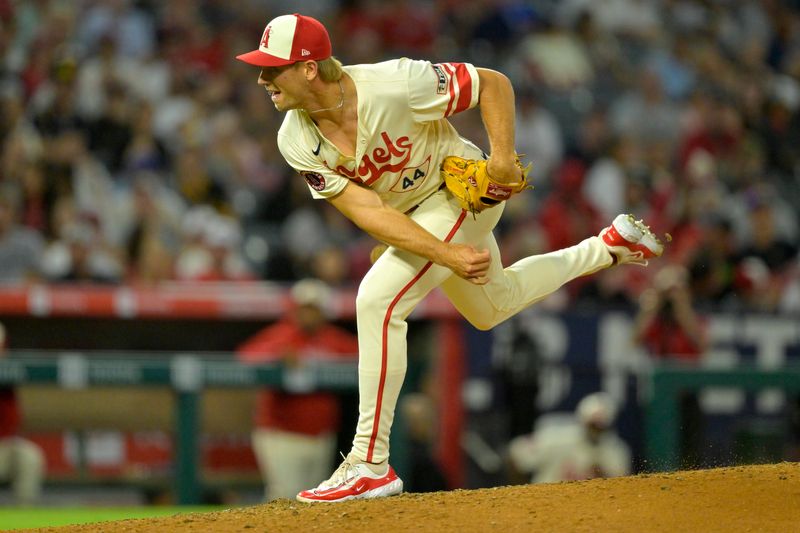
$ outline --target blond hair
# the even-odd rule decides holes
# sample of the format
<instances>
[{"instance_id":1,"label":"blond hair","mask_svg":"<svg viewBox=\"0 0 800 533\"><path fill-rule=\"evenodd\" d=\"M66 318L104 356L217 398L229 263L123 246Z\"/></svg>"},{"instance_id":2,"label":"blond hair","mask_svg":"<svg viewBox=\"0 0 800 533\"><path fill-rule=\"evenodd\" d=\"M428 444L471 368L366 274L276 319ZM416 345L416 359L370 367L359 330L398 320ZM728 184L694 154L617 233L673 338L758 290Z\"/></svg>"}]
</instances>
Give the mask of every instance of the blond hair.
<instances>
[{"instance_id":1,"label":"blond hair","mask_svg":"<svg viewBox=\"0 0 800 533\"><path fill-rule=\"evenodd\" d=\"M341 79L343 73L342 68L342 64L338 59L333 56L317 62L319 76L322 81L329 82L337 81Z\"/></svg>"}]
</instances>

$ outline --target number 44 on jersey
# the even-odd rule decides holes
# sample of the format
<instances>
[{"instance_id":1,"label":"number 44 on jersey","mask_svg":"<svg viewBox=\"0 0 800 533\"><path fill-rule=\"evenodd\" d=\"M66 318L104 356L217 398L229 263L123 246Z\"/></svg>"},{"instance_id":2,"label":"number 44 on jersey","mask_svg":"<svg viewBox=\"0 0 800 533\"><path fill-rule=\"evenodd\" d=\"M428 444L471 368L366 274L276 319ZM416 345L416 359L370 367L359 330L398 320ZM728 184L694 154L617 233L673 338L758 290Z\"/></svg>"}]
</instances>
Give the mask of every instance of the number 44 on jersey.
<instances>
[{"instance_id":1,"label":"number 44 on jersey","mask_svg":"<svg viewBox=\"0 0 800 533\"><path fill-rule=\"evenodd\" d=\"M391 188L392 192L409 192L415 190L421 186L428 174L430 163L430 155L421 165L414 167L408 167L403 169L399 178Z\"/></svg>"}]
</instances>

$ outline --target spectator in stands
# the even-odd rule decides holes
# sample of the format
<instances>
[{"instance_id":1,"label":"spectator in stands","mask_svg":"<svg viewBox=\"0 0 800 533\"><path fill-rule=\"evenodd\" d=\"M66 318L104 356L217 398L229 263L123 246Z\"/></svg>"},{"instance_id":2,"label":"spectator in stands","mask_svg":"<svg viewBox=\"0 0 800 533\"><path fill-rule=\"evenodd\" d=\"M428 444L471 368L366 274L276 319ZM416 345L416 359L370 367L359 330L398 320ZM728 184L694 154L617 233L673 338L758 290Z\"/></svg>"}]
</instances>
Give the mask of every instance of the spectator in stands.
<instances>
[{"instance_id":1,"label":"spectator in stands","mask_svg":"<svg viewBox=\"0 0 800 533\"><path fill-rule=\"evenodd\" d=\"M123 167L125 154L133 136L132 123L135 116L139 113L138 104L132 100L126 87L120 83L106 82L105 92L106 102L101 114L87 125L89 133L88 138L89 146L91 151L103 165L112 176L116 176Z\"/></svg>"},{"instance_id":2,"label":"spectator in stands","mask_svg":"<svg viewBox=\"0 0 800 533\"><path fill-rule=\"evenodd\" d=\"M299 379L296 390L263 389L258 395L252 438L252 443L266 486L266 499L292 498L301 490L316 483L330 473L335 456L336 434L339 428L341 414L338 400L334 393L308 390ZM287 318L262 330L239 346L237 352L241 361L252 364L282 361L288 371L298 371L298 377L307 366L321 361L357 361L358 341L355 335L330 323L326 315L331 296L329 287L318 280L308 278L297 282L291 289L291 311Z\"/></svg>"},{"instance_id":3,"label":"spectator in stands","mask_svg":"<svg viewBox=\"0 0 800 533\"><path fill-rule=\"evenodd\" d=\"M736 263L734 237L731 222L727 218L719 217L709 221L701 244L698 248L690 263L692 292L698 304L707 307L714 305L719 307L730 306L733 294Z\"/></svg>"},{"instance_id":4,"label":"spectator in stands","mask_svg":"<svg viewBox=\"0 0 800 533\"><path fill-rule=\"evenodd\" d=\"M177 280L195 280L200 278L212 269L212 256L205 243L205 235L209 224L217 215L214 209L208 205L201 204L188 209L181 221L181 241L182 245L176 257L174 269L174 274Z\"/></svg>"},{"instance_id":5,"label":"spectator in stands","mask_svg":"<svg viewBox=\"0 0 800 533\"><path fill-rule=\"evenodd\" d=\"M253 280L252 275L246 262L240 252L241 234L238 221L232 217L218 216L207 229L205 241L211 256L211 269L198 279L206 281L244 281Z\"/></svg>"},{"instance_id":6,"label":"spectator in stands","mask_svg":"<svg viewBox=\"0 0 800 533\"><path fill-rule=\"evenodd\" d=\"M49 281L59 283L71 282L109 284L121 282L124 274L120 258L114 250L110 248L102 237L97 219L90 214L82 213L61 229L60 238L52 242L46 249L42 259L42 273Z\"/></svg>"},{"instance_id":7,"label":"spectator in stands","mask_svg":"<svg viewBox=\"0 0 800 533\"><path fill-rule=\"evenodd\" d=\"M584 44L575 34L554 24L547 24L538 31L528 33L516 47L518 57L524 70L529 77L528 81L552 91L570 90L587 86L595 76L595 72Z\"/></svg>"},{"instance_id":8,"label":"spectator in stands","mask_svg":"<svg viewBox=\"0 0 800 533\"><path fill-rule=\"evenodd\" d=\"M613 477L628 475L631 471L631 453L626 443L620 439L612 427L615 416L615 406L606 393L595 393L582 398L575 411L576 421L569 423L540 424L533 434L517 437L511 441L509 451L512 467L521 472L533 472L532 483L540 483Z\"/></svg>"},{"instance_id":9,"label":"spectator in stands","mask_svg":"<svg viewBox=\"0 0 800 533\"><path fill-rule=\"evenodd\" d=\"M20 282L38 276L39 272L39 265L44 247L44 243L41 235L29 228L17 225L17 205L10 194L3 192L0 196L0 283Z\"/></svg>"},{"instance_id":10,"label":"spectator in stands","mask_svg":"<svg viewBox=\"0 0 800 533\"><path fill-rule=\"evenodd\" d=\"M396 22L415 9L415 2L336 2L332 0L281 0L277 3L327 19L338 34L351 37L342 51L346 63L377 62L390 51L406 50L433 59L463 55L463 60L497 66L502 60L516 87L536 85L535 101L520 92L517 117L521 150L533 161L536 192L509 204L500 230L503 240L514 239L516 254L538 245L537 220L552 219L544 235L550 239L585 224L586 213L562 209L564 192L556 184L563 161L577 162L587 170L579 205L589 203L601 213L627 211L649 220L655 232L673 234L669 260L691 268L716 230L705 214L725 212L732 223L741 281L724 300L744 309L774 310L777 302L749 288L758 280L759 264L767 262L771 292L780 296L784 267L788 255L767 238L754 244L742 230L751 221L748 207L730 208L753 185L773 187L785 206L775 210L777 237L797 243L800 192L795 175L800 134L800 43L791 31L800 13L797 2L732 2L723 10L706 1L590 0L474 2L468 10L452 0L412 13L413 25ZM121 268L130 279L155 281L168 277L174 257L185 245L150 230L130 235L125 216L138 171L158 173L158 197L180 196L187 207L206 204L240 222L243 239L269 225L271 267L257 270L290 279L317 274L316 252L329 242L353 259L349 277L357 279L365 255L352 252L368 246L318 204L309 205L304 185L283 162L270 135L279 119L262 90L244 79L251 74L228 61L246 29L253 28L253 7L210 0L159 3L116 0L105 2L3 2L9 22L0 34L0 181L19 192L19 221L52 242L63 226L53 222L67 203L99 217L102 236L126 259ZM458 130L482 146L487 144L478 114L456 116ZM590 303L605 307L618 291L603 290ZM770 222L759 213L753 223L766 227ZM638 297L642 284L637 280L630 292ZM715 306L720 302L704 293L703 299ZM581 297L571 293L566 304Z\"/></svg>"},{"instance_id":11,"label":"spectator in stands","mask_svg":"<svg viewBox=\"0 0 800 533\"><path fill-rule=\"evenodd\" d=\"M636 339L643 344L654 357L696 362L704 351L707 345L704 323L694 310L692 303L692 297L688 284L688 273L683 267L673 265L664 268L655 276L653 288L647 290L642 294L639 312L636 319Z\"/></svg>"},{"instance_id":12,"label":"spectator in stands","mask_svg":"<svg viewBox=\"0 0 800 533\"><path fill-rule=\"evenodd\" d=\"M118 55L125 57L140 57L148 54L155 45L156 36L152 19L139 7L139 3L128 0L111 0L109 1L90 4L79 21L78 32L78 40L80 44L90 49L94 49L103 39L112 36L116 45Z\"/></svg>"},{"instance_id":13,"label":"spectator in stands","mask_svg":"<svg viewBox=\"0 0 800 533\"><path fill-rule=\"evenodd\" d=\"M136 115L132 118L131 127L132 138L126 148L124 156L124 171L131 172L146 170L156 172L162 172L168 168L169 154L164 144L157 136L154 129L154 110L152 105L147 102L139 102Z\"/></svg>"},{"instance_id":14,"label":"spectator in stands","mask_svg":"<svg viewBox=\"0 0 800 533\"><path fill-rule=\"evenodd\" d=\"M586 168L579 160L571 159L564 162L557 171L554 180L554 191L542 204L539 215L539 221L546 234L548 247L552 250L564 247L566 242L576 242L572 238L576 235L596 234L603 226L602 217L599 211L585 194L582 189L586 173Z\"/></svg>"},{"instance_id":15,"label":"spectator in stands","mask_svg":"<svg viewBox=\"0 0 800 533\"><path fill-rule=\"evenodd\" d=\"M44 236L52 235L52 230L49 218L55 198L47 184L43 166L40 160L28 160L23 168L19 186L20 193L19 214L19 222L24 226Z\"/></svg>"},{"instance_id":16,"label":"spectator in stands","mask_svg":"<svg viewBox=\"0 0 800 533\"><path fill-rule=\"evenodd\" d=\"M655 360L691 363L697 363L707 347L706 323L695 311L688 283L688 274L685 268L677 265L671 265L660 270L654 280L654 287L643 291L640 301L640 307L635 323L635 338ZM687 467L697 467L700 460L700 449L703 438L703 419L696 392L690 392L680 395L680 410L682 422L681 445L681 455L683 464Z\"/></svg>"},{"instance_id":17,"label":"spectator in stands","mask_svg":"<svg viewBox=\"0 0 800 533\"><path fill-rule=\"evenodd\" d=\"M117 197L118 205L113 230L106 232L113 235L115 240L123 245L127 252L128 266L128 280L132 282L152 283L173 277L173 260L181 245L181 226L185 209L184 203L175 191L164 185L159 175L142 171L133 176L130 190L119 190Z\"/></svg>"},{"instance_id":18,"label":"spectator in stands","mask_svg":"<svg viewBox=\"0 0 800 533\"><path fill-rule=\"evenodd\" d=\"M29 116L19 88L11 85L0 90L0 169L4 181L23 181L26 167L39 162L43 151L42 139Z\"/></svg>"},{"instance_id":19,"label":"spectator in stands","mask_svg":"<svg viewBox=\"0 0 800 533\"><path fill-rule=\"evenodd\" d=\"M72 130L81 130L86 127L86 121L82 119L76 107L77 103L75 91L77 66L75 59L70 57L54 59L45 82L41 84L29 102L30 108L33 112L33 123L40 134L47 140L53 139L65 132Z\"/></svg>"},{"instance_id":20,"label":"spectator in stands","mask_svg":"<svg viewBox=\"0 0 800 533\"><path fill-rule=\"evenodd\" d=\"M755 199L749 213L749 222L751 237L750 241L740 252L742 257L757 257L763 261L769 269L772 275L779 275L792 263L798 252L798 247L796 243L782 235L776 218L777 206L781 201L777 198L764 197ZM796 228L796 224L793 220L791 227Z\"/></svg>"},{"instance_id":21,"label":"spectator in stands","mask_svg":"<svg viewBox=\"0 0 800 533\"><path fill-rule=\"evenodd\" d=\"M610 109L610 122L616 134L632 136L641 142L664 141L673 141L677 138L679 131L679 118L678 109L675 103L667 98L664 92L662 82L657 73L650 69L646 69L639 74L638 86L634 89L624 93L615 100Z\"/></svg>"},{"instance_id":22,"label":"spectator in stands","mask_svg":"<svg viewBox=\"0 0 800 533\"><path fill-rule=\"evenodd\" d=\"M245 281L253 278L248 266L239 251L241 238L241 231L237 219L217 214L211 207L203 205L195 207L185 216L183 229L187 245L179 253L176 262L176 279L187 281Z\"/></svg>"},{"instance_id":23,"label":"spectator in stands","mask_svg":"<svg viewBox=\"0 0 800 533\"><path fill-rule=\"evenodd\" d=\"M428 56L435 52L437 33L434 25L438 23L436 10L438 6L406 0L392 0L385 3L379 27L384 46L388 54L394 55L398 53L412 57Z\"/></svg>"},{"instance_id":24,"label":"spectator in stands","mask_svg":"<svg viewBox=\"0 0 800 533\"><path fill-rule=\"evenodd\" d=\"M16 392L13 386L0 386L0 482L10 481L16 504L23 506L29 506L34 504L38 501L40 496L45 468L44 454L36 444L20 436L21 416ZM0 357L4 357L6 353L6 328L0 323Z\"/></svg>"},{"instance_id":25,"label":"spectator in stands","mask_svg":"<svg viewBox=\"0 0 800 533\"><path fill-rule=\"evenodd\" d=\"M774 311L780 300L782 288L778 285L779 280L772 276L769 268L762 258L755 256L744 257L737 265L734 274L733 286L735 290L735 308L753 311L770 313Z\"/></svg>"},{"instance_id":26,"label":"spectator in stands","mask_svg":"<svg viewBox=\"0 0 800 533\"><path fill-rule=\"evenodd\" d=\"M536 161L537 165L532 171L532 175L537 184L549 184L552 174L559 166L562 160L564 151L564 138L561 127L553 114L542 103L540 98L531 90L521 92L518 103L519 111L516 117L515 135L518 140L517 145L517 151L524 154L532 161Z\"/></svg>"},{"instance_id":27,"label":"spectator in stands","mask_svg":"<svg viewBox=\"0 0 800 533\"><path fill-rule=\"evenodd\" d=\"M584 154L584 158L593 158L582 185L582 197L596 208L601 219L606 219L609 213L627 209L625 193L629 175L639 168L642 157L642 147L638 140L629 136L614 138L603 138L603 134L607 135L610 128L604 115L599 115L586 123L582 131L587 137L582 141L587 143Z\"/></svg>"},{"instance_id":28,"label":"spectator in stands","mask_svg":"<svg viewBox=\"0 0 800 533\"><path fill-rule=\"evenodd\" d=\"M356 257L365 259L366 254L348 254L346 250L338 246L326 246L314 253L310 261L310 270L313 277L318 278L325 282L332 287L339 287L353 282L354 277L351 271L351 262L354 262ZM368 270L368 265L364 265L363 274Z\"/></svg>"}]
</instances>

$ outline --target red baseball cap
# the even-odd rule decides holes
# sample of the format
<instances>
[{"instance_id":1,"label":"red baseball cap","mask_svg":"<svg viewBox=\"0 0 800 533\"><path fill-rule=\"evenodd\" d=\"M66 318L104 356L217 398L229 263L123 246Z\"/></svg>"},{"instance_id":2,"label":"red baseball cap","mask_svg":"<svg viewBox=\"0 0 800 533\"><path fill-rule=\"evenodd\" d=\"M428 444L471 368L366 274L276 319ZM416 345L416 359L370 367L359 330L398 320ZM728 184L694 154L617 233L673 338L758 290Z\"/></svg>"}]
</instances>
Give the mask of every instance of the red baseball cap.
<instances>
[{"instance_id":1,"label":"red baseball cap","mask_svg":"<svg viewBox=\"0 0 800 533\"><path fill-rule=\"evenodd\" d=\"M327 30L319 21L313 18L295 13L291 15L284 15L277 17L268 23L263 33L258 49L236 56L237 59L252 65L264 67L284 66L299 61L328 59L331 55L332 51L330 39Z\"/></svg>"}]
</instances>

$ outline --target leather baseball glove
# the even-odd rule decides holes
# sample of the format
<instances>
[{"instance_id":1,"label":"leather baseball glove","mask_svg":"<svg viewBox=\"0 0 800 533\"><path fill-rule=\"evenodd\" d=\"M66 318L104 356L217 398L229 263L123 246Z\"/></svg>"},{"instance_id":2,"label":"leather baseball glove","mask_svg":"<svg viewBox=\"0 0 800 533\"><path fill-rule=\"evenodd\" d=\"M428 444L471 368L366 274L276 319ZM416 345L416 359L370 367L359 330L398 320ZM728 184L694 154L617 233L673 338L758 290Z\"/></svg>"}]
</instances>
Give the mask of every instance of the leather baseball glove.
<instances>
[{"instance_id":1,"label":"leather baseball glove","mask_svg":"<svg viewBox=\"0 0 800 533\"><path fill-rule=\"evenodd\" d=\"M527 183L527 178L531 165L523 167L518 156L516 162L520 172L519 181L511 183L501 183L493 179L487 172L487 160L475 160L467 159L456 156L449 156L444 159L440 169L447 187L458 200L462 208L475 214L509 199L514 195L528 188L533 188Z\"/></svg>"}]
</instances>

